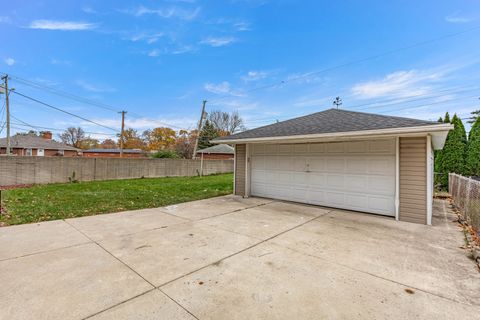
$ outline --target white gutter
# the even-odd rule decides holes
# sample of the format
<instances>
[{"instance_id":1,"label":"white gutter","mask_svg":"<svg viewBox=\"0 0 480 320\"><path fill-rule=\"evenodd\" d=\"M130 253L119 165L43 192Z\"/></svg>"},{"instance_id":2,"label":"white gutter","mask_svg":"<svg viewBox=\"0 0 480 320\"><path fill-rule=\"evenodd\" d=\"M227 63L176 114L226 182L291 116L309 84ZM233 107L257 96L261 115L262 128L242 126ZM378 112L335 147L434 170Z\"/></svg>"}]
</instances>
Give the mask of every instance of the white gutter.
<instances>
[{"instance_id":1,"label":"white gutter","mask_svg":"<svg viewBox=\"0 0 480 320\"><path fill-rule=\"evenodd\" d=\"M327 133L317 134L299 135L272 137L249 138L241 139L214 140L210 142L219 144L221 143L234 144L245 143L289 141L303 140L307 141L309 140L342 138L359 137L365 137L379 135L394 135L415 134L448 131L453 129L453 125L449 124L437 124L433 125L419 126L414 127L394 128L385 129L367 130L345 132Z\"/></svg>"}]
</instances>

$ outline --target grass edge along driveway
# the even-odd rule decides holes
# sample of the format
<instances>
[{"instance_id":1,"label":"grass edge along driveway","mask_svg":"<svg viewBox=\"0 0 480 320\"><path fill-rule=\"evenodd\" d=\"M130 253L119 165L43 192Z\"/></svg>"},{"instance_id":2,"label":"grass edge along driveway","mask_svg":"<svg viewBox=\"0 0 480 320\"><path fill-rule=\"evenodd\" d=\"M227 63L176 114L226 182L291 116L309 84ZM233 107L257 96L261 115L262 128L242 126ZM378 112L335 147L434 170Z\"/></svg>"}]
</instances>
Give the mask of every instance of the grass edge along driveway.
<instances>
[{"instance_id":1,"label":"grass edge along driveway","mask_svg":"<svg viewBox=\"0 0 480 320\"><path fill-rule=\"evenodd\" d=\"M159 207L184 202L231 194L233 190L233 174L222 174L199 177L172 177L137 179L100 181L59 184L38 185L32 187L7 190L2 191L2 205L7 211L0 216L0 225L11 225L70 218L138 209Z\"/></svg>"}]
</instances>

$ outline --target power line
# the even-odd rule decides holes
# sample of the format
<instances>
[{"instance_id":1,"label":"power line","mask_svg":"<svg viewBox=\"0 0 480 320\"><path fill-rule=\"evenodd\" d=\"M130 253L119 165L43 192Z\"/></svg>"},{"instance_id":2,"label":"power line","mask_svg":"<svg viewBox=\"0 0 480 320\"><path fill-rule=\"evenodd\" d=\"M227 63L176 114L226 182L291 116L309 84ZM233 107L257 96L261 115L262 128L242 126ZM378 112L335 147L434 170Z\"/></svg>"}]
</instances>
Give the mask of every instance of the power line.
<instances>
[{"instance_id":1,"label":"power line","mask_svg":"<svg viewBox=\"0 0 480 320\"><path fill-rule=\"evenodd\" d=\"M97 107L113 112L118 113L121 108L118 108L109 104L103 103L93 100L79 96L78 95L61 90L33 81L9 74L9 77L25 85L38 89L46 91L50 93L76 101ZM182 128L165 122L159 121L155 121L166 126L175 128L180 129L184 129ZM143 115L136 113L132 111L129 111L130 114L142 118L150 118Z\"/></svg>"},{"instance_id":2,"label":"power line","mask_svg":"<svg viewBox=\"0 0 480 320\"><path fill-rule=\"evenodd\" d=\"M116 107L103 103L89 99L61 90L36 82L18 77L19 76L12 76L10 73L9 77L25 85L38 89L46 91L53 94L83 103L104 109L110 111L114 112L118 112Z\"/></svg>"},{"instance_id":3,"label":"power line","mask_svg":"<svg viewBox=\"0 0 480 320\"><path fill-rule=\"evenodd\" d=\"M469 89L453 91L459 87L454 87L446 89L437 91L436 92L440 93L445 92L449 92L449 94L433 95L422 94L411 96L412 97L420 97L412 99L404 98L399 98L375 101L368 103L361 104L348 107L348 110L356 111L377 108L384 108L395 105L402 104L407 104L412 102L443 97L452 94L464 93L469 92L476 91L480 90L480 87L472 87ZM247 123L258 123L271 121L278 120L285 117L277 118L279 117L268 117L270 118L265 118L253 120ZM369 106L372 105L374 106L359 109L355 109L362 106ZM388 104L378 105L378 104L390 101L394 101ZM404 108L398 109L398 111L406 109L413 108L414 107L408 107ZM442 102L449 102L456 99L450 99L449 100L445 100ZM466 98L477 97L475 96L468 96ZM433 104L441 104L436 102ZM391 111L396 111L396 109Z\"/></svg>"},{"instance_id":4,"label":"power line","mask_svg":"<svg viewBox=\"0 0 480 320\"><path fill-rule=\"evenodd\" d=\"M403 51L426 45L442 40L471 32L480 29L480 26L477 26L461 31L453 33L447 34L434 38L422 41L406 46L390 50L388 50L378 54L354 60L341 64L334 66L328 67L320 70L295 77L291 77L271 84L262 86L245 91L242 93L249 93L274 87L285 84L289 82L296 81L307 78L311 78L312 76L331 71L356 64L365 62L373 60L389 55ZM224 99L231 97L231 95L226 95L218 97L217 99L212 99L211 103L214 104Z\"/></svg>"},{"instance_id":5,"label":"power line","mask_svg":"<svg viewBox=\"0 0 480 320\"><path fill-rule=\"evenodd\" d=\"M118 132L118 130L91 120L75 114L52 105L41 101L23 94L17 91L10 91L25 98L38 103L42 105L58 111L69 115L80 119L96 125L113 131Z\"/></svg>"},{"instance_id":6,"label":"power line","mask_svg":"<svg viewBox=\"0 0 480 320\"><path fill-rule=\"evenodd\" d=\"M11 122L17 125L22 126L29 127L33 129L43 129L52 131L63 132L65 131L65 129L49 127L40 126L36 125L33 125L22 120L12 115L11 116L12 118L20 122L20 123ZM108 136L116 136L116 134L111 134L98 132L84 131L84 132L88 134L92 134Z\"/></svg>"}]
</instances>

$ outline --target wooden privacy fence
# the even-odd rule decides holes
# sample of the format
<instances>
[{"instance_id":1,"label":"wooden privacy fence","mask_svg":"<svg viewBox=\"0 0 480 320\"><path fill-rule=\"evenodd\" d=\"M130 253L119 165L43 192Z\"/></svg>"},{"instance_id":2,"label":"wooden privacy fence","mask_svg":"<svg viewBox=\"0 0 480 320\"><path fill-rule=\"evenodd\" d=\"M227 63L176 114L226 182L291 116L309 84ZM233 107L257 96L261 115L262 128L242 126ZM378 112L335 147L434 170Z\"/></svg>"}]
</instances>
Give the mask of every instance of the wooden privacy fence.
<instances>
[{"instance_id":1,"label":"wooden privacy fence","mask_svg":"<svg viewBox=\"0 0 480 320\"><path fill-rule=\"evenodd\" d=\"M177 176L194 176L202 174L206 175L213 174L233 172L233 160L204 160L202 165L200 160L178 159L150 159L90 158L48 157L0 157L0 186L27 184L63 183L73 180L82 181L96 181L107 180Z\"/></svg>"},{"instance_id":2,"label":"wooden privacy fence","mask_svg":"<svg viewBox=\"0 0 480 320\"><path fill-rule=\"evenodd\" d=\"M449 192L451 195L455 204L461 212L464 217L476 230L480 230L480 181L462 176L457 174L451 173L449 175Z\"/></svg>"}]
</instances>

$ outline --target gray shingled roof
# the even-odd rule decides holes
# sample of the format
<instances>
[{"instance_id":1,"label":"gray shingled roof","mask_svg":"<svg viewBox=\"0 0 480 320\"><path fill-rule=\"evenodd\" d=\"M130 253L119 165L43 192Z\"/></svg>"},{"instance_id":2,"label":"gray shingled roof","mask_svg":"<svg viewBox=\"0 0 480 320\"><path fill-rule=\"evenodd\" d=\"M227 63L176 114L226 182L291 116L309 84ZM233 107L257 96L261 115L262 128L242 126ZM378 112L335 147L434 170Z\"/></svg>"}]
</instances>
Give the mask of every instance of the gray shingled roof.
<instances>
[{"instance_id":1,"label":"gray shingled roof","mask_svg":"<svg viewBox=\"0 0 480 320\"><path fill-rule=\"evenodd\" d=\"M217 145L200 150L197 151L197 153L204 153L223 154L234 154L234 148L226 144L221 144Z\"/></svg>"},{"instance_id":2,"label":"gray shingled roof","mask_svg":"<svg viewBox=\"0 0 480 320\"><path fill-rule=\"evenodd\" d=\"M120 149L104 149L96 148L98 149L93 149L83 150L84 153L90 153L88 152L95 153L120 153ZM136 154L145 153L145 151L138 149L123 149L123 153L131 153Z\"/></svg>"},{"instance_id":3,"label":"gray shingled roof","mask_svg":"<svg viewBox=\"0 0 480 320\"><path fill-rule=\"evenodd\" d=\"M218 138L214 140L230 140L260 138L291 136L299 135L320 134L382 129L386 129L410 127L436 125L440 123L422 120L391 116L359 112L349 111L338 109L329 109L323 111L273 124L249 130L226 137Z\"/></svg>"},{"instance_id":4,"label":"gray shingled roof","mask_svg":"<svg viewBox=\"0 0 480 320\"><path fill-rule=\"evenodd\" d=\"M11 148L26 148L54 150L67 150L78 151L79 149L73 147L54 140L47 139L31 134L18 134L11 137ZM7 138L0 138L0 147L6 148L7 144Z\"/></svg>"}]
</instances>

